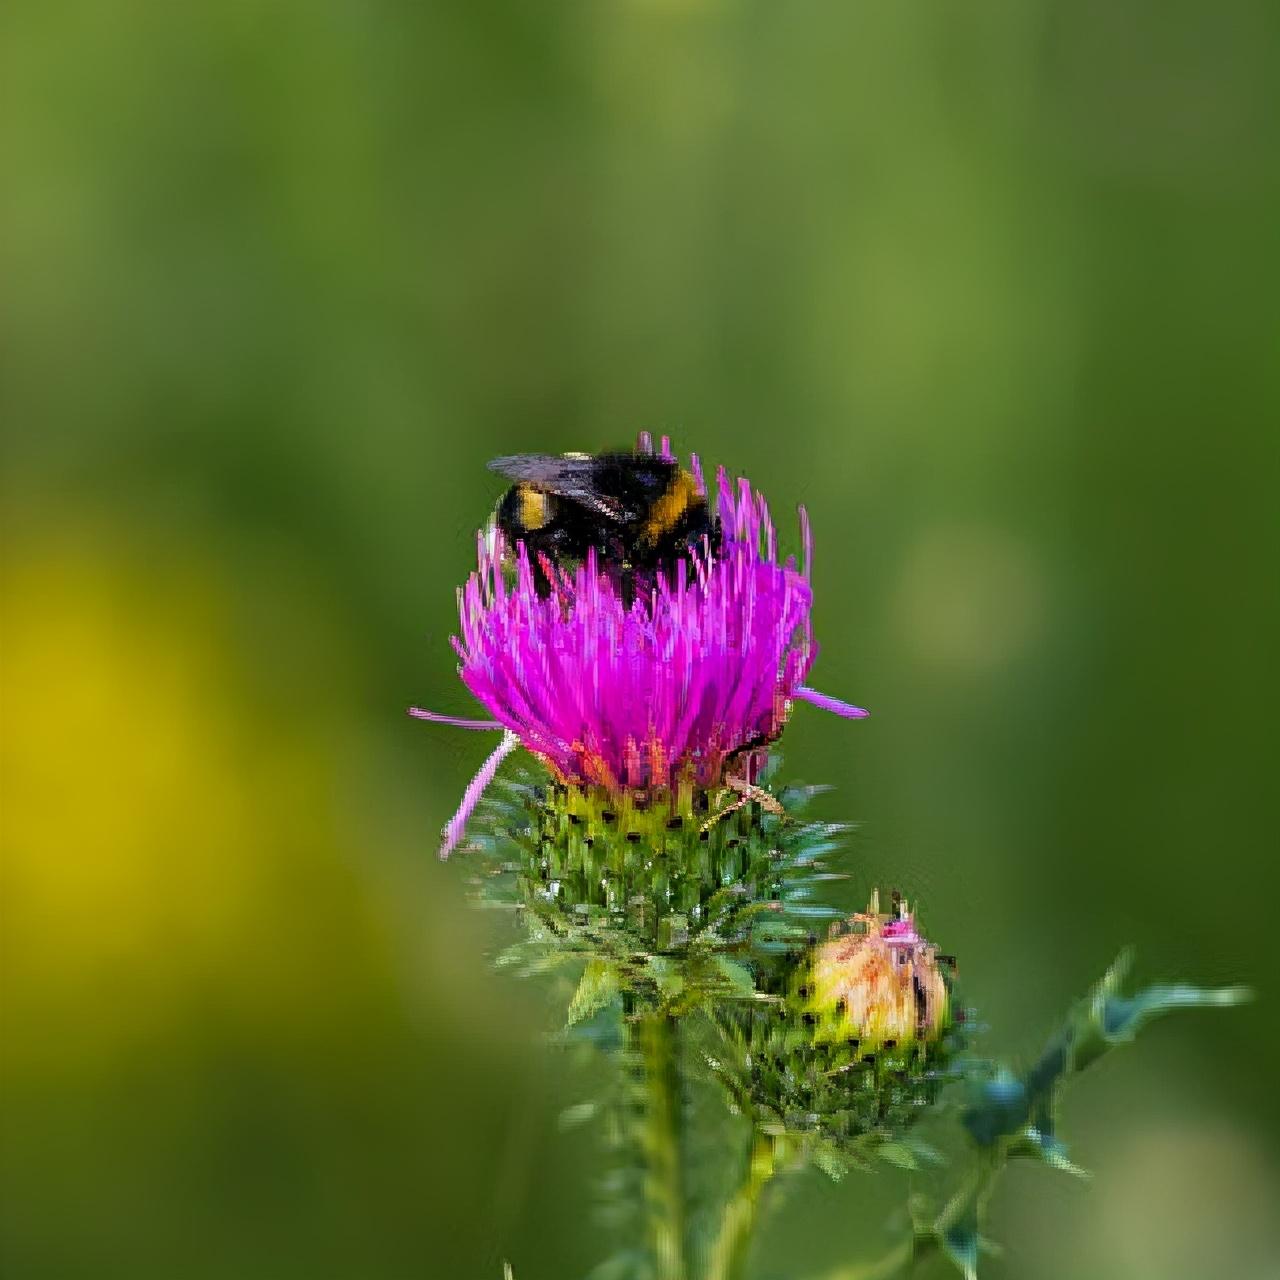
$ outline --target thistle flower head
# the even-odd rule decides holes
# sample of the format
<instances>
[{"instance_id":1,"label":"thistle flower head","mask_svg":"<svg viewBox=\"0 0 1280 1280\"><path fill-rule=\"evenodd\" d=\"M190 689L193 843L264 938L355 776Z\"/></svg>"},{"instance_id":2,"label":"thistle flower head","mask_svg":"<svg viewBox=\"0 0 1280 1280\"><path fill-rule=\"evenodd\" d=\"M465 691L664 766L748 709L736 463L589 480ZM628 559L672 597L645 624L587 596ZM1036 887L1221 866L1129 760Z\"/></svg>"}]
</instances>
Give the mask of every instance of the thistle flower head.
<instances>
[{"instance_id":1,"label":"thistle flower head","mask_svg":"<svg viewBox=\"0 0 1280 1280\"><path fill-rule=\"evenodd\" d=\"M503 742L481 771L487 781L502 756L520 744L542 760L558 782L619 790L717 786L749 756L778 738L797 697L852 718L867 712L814 692L804 683L818 651L812 636L811 539L804 509L800 513L804 562L778 557L776 533L765 500L744 478L734 483L721 467L709 495L696 455L689 467L699 492L707 496L722 531L716 548L705 542L629 598L593 552L574 565L533 564L523 543L510 548L492 526L478 538L478 567L459 592L460 634L454 638L461 678L493 720L461 721L413 709L422 718L506 731ZM446 834L447 854L482 788L473 787Z\"/></svg>"}]
</instances>

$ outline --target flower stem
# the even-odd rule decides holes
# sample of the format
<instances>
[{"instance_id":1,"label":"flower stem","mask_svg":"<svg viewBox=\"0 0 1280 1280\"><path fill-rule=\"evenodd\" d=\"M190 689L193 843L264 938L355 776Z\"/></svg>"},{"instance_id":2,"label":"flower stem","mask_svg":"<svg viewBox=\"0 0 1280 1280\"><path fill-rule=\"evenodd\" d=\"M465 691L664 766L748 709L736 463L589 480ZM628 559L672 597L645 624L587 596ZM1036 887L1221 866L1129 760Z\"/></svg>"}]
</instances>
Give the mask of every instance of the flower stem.
<instances>
[{"instance_id":1,"label":"flower stem","mask_svg":"<svg viewBox=\"0 0 1280 1280\"><path fill-rule=\"evenodd\" d=\"M889 1252L875 1262L863 1264L845 1264L826 1274L822 1280L892 1280L907 1273L917 1259L911 1239L906 1239L893 1247Z\"/></svg>"},{"instance_id":2,"label":"flower stem","mask_svg":"<svg viewBox=\"0 0 1280 1280\"><path fill-rule=\"evenodd\" d=\"M642 1147L645 1158L644 1192L649 1238L655 1264L655 1280L688 1280L685 1255L685 1210L682 1150L682 1099L679 1066L678 1023L673 1016L664 1012L640 1013L633 1031L643 1067L645 1095Z\"/></svg>"},{"instance_id":3,"label":"flower stem","mask_svg":"<svg viewBox=\"0 0 1280 1280\"><path fill-rule=\"evenodd\" d=\"M975 1258L962 1258L952 1254L952 1260L962 1269L967 1280L976 1278L976 1222L992 1190L994 1182L1005 1167L1007 1153L1002 1149L984 1156L934 1219L897 1244L879 1259L869 1263L841 1265L823 1275L822 1280L885 1280L909 1274L927 1257L942 1250L951 1232L966 1221L972 1221L975 1229L973 1240Z\"/></svg>"},{"instance_id":4,"label":"flower stem","mask_svg":"<svg viewBox=\"0 0 1280 1280\"><path fill-rule=\"evenodd\" d=\"M774 1138L755 1129L740 1184L726 1204L718 1233L710 1248L704 1273L705 1280L740 1280L744 1274L762 1192L776 1171L776 1151Z\"/></svg>"}]
</instances>

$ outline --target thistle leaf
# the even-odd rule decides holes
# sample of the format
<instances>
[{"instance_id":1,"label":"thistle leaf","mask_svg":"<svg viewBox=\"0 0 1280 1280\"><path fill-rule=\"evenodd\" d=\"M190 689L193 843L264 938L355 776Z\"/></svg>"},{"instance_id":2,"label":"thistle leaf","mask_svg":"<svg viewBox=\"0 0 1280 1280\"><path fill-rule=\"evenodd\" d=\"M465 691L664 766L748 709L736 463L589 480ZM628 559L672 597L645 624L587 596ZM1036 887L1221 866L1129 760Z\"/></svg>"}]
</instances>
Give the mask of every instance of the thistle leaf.
<instances>
[{"instance_id":1,"label":"thistle leaf","mask_svg":"<svg viewBox=\"0 0 1280 1280\"><path fill-rule=\"evenodd\" d=\"M757 992L754 976L748 967L722 954L717 954L713 959L719 974L727 984L732 995L742 998L755 999Z\"/></svg>"},{"instance_id":2,"label":"thistle leaf","mask_svg":"<svg viewBox=\"0 0 1280 1280\"><path fill-rule=\"evenodd\" d=\"M570 1003L567 1016L567 1024L571 1026L591 1016L602 1008L616 996L619 990L617 972L612 963L600 956L592 956L587 962L577 988Z\"/></svg>"},{"instance_id":3,"label":"thistle leaf","mask_svg":"<svg viewBox=\"0 0 1280 1280\"><path fill-rule=\"evenodd\" d=\"M815 1165L834 1182L840 1182L849 1171L850 1165L848 1159L833 1143L823 1140L816 1140L810 1151L810 1157Z\"/></svg>"},{"instance_id":4,"label":"thistle leaf","mask_svg":"<svg viewBox=\"0 0 1280 1280\"><path fill-rule=\"evenodd\" d=\"M598 1104L592 1100L568 1106L561 1112L558 1119L559 1128L563 1131L568 1131L581 1126L594 1118L599 1110Z\"/></svg>"},{"instance_id":5,"label":"thistle leaf","mask_svg":"<svg viewBox=\"0 0 1280 1280\"><path fill-rule=\"evenodd\" d=\"M939 1238L939 1246L943 1254L960 1270L967 1280L977 1280L977 1266L980 1244L975 1215L951 1226Z\"/></svg>"},{"instance_id":6,"label":"thistle leaf","mask_svg":"<svg viewBox=\"0 0 1280 1280\"><path fill-rule=\"evenodd\" d=\"M1120 986L1130 967L1131 954L1123 951L1088 997L1073 1009L1033 1066L1018 1078L1004 1070L977 1085L964 1115L964 1125L977 1145L989 1148L1001 1140L1026 1138L1026 1130L1035 1133L1041 1156L1056 1167L1071 1167L1060 1144L1053 1141L1053 1119L1060 1090L1070 1076L1080 1073L1113 1047L1131 1041L1146 1023L1165 1013L1184 1008L1232 1007L1252 998L1248 988L1203 989L1184 984L1153 986L1129 998L1120 994Z\"/></svg>"}]
</instances>

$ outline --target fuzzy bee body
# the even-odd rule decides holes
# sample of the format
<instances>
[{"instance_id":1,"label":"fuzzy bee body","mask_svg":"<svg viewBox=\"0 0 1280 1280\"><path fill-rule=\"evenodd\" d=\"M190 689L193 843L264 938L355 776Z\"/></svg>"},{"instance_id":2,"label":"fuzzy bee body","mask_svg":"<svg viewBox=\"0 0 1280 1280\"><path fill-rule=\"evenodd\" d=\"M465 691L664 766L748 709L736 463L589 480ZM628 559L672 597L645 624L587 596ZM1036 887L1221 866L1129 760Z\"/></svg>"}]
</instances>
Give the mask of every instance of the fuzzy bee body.
<instances>
[{"instance_id":1,"label":"fuzzy bee body","mask_svg":"<svg viewBox=\"0 0 1280 1280\"><path fill-rule=\"evenodd\" d=\"M678 561L703 546L716 549L719 527L692 475L671 459L649 454L619 453L516 456L494 459L489 468L514 481L499 503L494 520L510 546L522 541L535 564L571 567L582 562L593 548L601 566L631 595L637 583L650 582L659 571L670 572Z\"/></svg>"}]
</instances>

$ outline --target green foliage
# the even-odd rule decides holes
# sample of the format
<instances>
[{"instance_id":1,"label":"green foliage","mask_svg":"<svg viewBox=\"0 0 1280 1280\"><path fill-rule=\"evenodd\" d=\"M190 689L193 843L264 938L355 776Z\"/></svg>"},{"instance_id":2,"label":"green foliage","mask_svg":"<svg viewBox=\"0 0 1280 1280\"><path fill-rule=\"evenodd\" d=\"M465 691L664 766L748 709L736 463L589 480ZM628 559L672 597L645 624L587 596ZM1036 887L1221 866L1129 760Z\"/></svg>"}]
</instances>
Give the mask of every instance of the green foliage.
<instances>
[{"instance_id":1,"label":"green foliage","mask_svg":"<svg viewBox=\"0 0 1280 1280\"><path fill-rule=\"evenodd\" d=\"M839 1177L850 1162L864 1164L877 1153L895 1164L914 1164L915 1157L902 1141L904 1133L938 1097L955 1046L950 1036L936 1042L890 1043L869 1054L856 1042L829 1043L815 1039L811 1020L789 999L781 999L767 1007L727 1015L725 1040L731 1045L759 1123L776 1132L829 1140L837 1150L822 1161L828 1172Z\"/></svg>"},{"instance_id":2,"label":"green foliage","mask_svg":"<svg viewBox=\"0 0 1280 1280\"><path fill-rule=\"evenodd\" d=\"M1230 1007L1250 998L1247 989L1239 987L1209 990L1186 985L1154 986L1130 997L1119 990L1132 962L1128 951L1119 957L1090 995L1072 1010L1034 1064L1020 1076L998 1068L989 1079L976 1083L963 1117L964 1126L978 1147L990 1147L1006 1142L1011 1154L1033 1156L1055 1167L1074 1171L1055 1135L1058 1098L1064 1085L1114 1047L1131 1041L1142 1027L1155 1018L1180 1008Z\"/></svg>"},{"instance_id":3,"label":"green foliage","mask_svg":"<svg viewBox=\"0 0 1280 1280\"><path fill-rule=\"evenodd\" d=\"M819 901L822 886L835 877L822 860L837 847L842 828L830 823L802 824L794 815L816 789L790 788L781 795L793 808L773 813L756 801L723 813L737 798L734 791L612 796L602 789L535 785L526 772L494 784L471 825L478 835L470 852L478 896L484 904L518 909L525 922L526 939L501 954L498 962L527 974L546 973L574 955L589 958L568 1013L577 1023L617 995L684 1014L767 998L779 972L789 972L816 923L839 917L842 912Z\"/></svg>"},{"instance_id":4,"label":"green foliage","mask_svg":"<svg viewBox=\"0 0 1280 1280\"><path fill-rule=\"evenodd\" d=\"M566 994L565 1040L610 1051L622 1066L612 1093L571 1106L561 1118L566 1127L602 1118L614 1165L601 1187L602 1201L621 1244L592 1280L731 1280L742 1275L762 1194L775 1177L812 1164L833 1179L874 1164L935 1173L943 1157L912 1129L923 1116L956 1119L972 1147L969 1169L933 1213L915 1205L912 1231L887 1257L867 1267L841 1268L827 1280L893 1276L935 1252L972 1280L990 1243L982 1236L985 1209L997 1177L1010 1160L1028 1159L1080 1176L1056 1130L1059 1097L1066 1083L1158 1016L1179 1008L1233 1006L1248 994L1238 987L1213 992L1185 985L1155 986L1130 996L1120 990L1130 960L1123 954L1090 995L1073 1008L1039 1057L1022 1072L972 1056L961 1016L944 1022L937 1037L863 1042L830 1035L807 993L819 923L844 914L822 900L844 827L799 821L797 814L817 789L791 787L734 808L734 792L610 796L602 790L539 785L523 774L495 785L484 804L472 863L481 900L518 911L527 936L501 953L497 963L531 977L575 967L576 983ZM691 1149L688 1095L700 1080L712 1082L725 1106L745 1120L748 1148L735 1185L725 1190L696 1172L722 1153ZM962 1096L958 1107L947 1105L946 1085Z\"/></svg>"},{"instance_id":5,"label":"green foliage","mask_svg":"<svg viewBox=\"0 0 1280 1280\"><path fill-rule=\"evenodd\" d=\"M615 998L619 992L618 971L608 960L600 956L591 956L587 961L580 981L569 1006L567 1018L569 1024L573 1025L593 1015Z\"/></svg>"},{"instance_id":6,"label":"green foliage","mask_svg":"<svg viewBox=\"0 0 1280 1280\"><path fill-rule=\"evenodd\" d=\"M961 1113L961 1124L975 1148L971 1170L936 1215L920 1217L902 1259L916 1259L935 1251L948 1259L968 1280L977 1276L980 1253L992 1247L982 1234L986 1207L997 1177L1011 1160L1030 1159L1075 1176L1085 1176L1068 1158L1066 1146L1056 1134L1057 1110L1063 1087L1112 1048L1128 1042L1152 1019L1175 1009L1230 1007L1250 998L1247 989L1238 987L1210 990L1185 985L1153 986L1133 996L1122 995L1120 987L1130 965L1130 955L1122 954L1091 993L1071 1010L1033 1066L1018 1074L999 1064L970 1061L963 1067L970 1077L969 1098ZM828 1280L845 1280L852 1274L841 1271ZM873 1274L898 1274L897 1265Z\"/></svg>"},{"instance_id":7,"label":"green foliage","mask_svg":"<svg viewBox=\"0 0 1280 1280\"><path fill-rule=\"evenodd\" d=\"M725 1031L754 1025L754 1009L768 1020L785 1008L781 998L818 924L842 914L821 901L822 888L837 877L823 860L837 849L843 828L827 823L801 823L795 816L819 789L794 787L738 805L735 791L614 796L602 790L538 784L521 772L492 786L474 821L470 864L479 901L519 912L526 936L500 953L497 964L534 978L579 965L577 982L567 1002L565 1041L604 1046L622 1065L609 1096L572 1105L561 1118L566 1127L602 1117L613 1166L601 1186L603 1207L622 1246L595 1274L596 1279L685 1275L686 1258L708 1256L714 1269L737 1266L760 1193L774 1170L773 1152L779 1151L793 1164L810 1157L840 1172L849 1158L821 1133L787 1135L784 1117L757 1108L742 1039ZM770 1159L748 1164L753 1190L737 1211L738 1232L725 1232L708 1184L688 1175L686 1093L698 1077L707 1079L769 1147ZM766 786L778 767L776 759L760 781Z\"/></svg>"}]
</instances>

